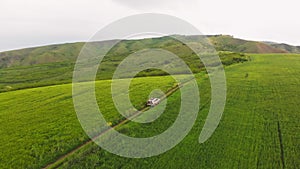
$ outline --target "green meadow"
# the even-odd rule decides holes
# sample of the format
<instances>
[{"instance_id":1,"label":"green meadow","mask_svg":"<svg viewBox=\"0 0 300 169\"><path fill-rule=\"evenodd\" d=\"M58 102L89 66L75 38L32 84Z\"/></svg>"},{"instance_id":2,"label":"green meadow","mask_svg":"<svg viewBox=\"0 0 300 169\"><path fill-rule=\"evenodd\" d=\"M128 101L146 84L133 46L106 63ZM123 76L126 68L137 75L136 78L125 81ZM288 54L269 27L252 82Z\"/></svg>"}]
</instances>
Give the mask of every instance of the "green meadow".
<instances>
[{"instance_id":1,"label":"green meadow","mask_svg":"<svg viewBox=\"0 0 300 169\"><path fill-rule=\"evenodd\" d=\"M35 86L23 85L20 81L20 90L4 92L0 94L0 168L41 168L47 166L51 168L300 168L300 126L299 122L300 114L300 102L299 98L300 88L300 54L246 54L250 57L248 62L241 62L225 67L227 86L227 97L225 111L218 127L210 139L203 144L199 144L198 139L210 107L210 85L208 77L205 73L197 73L196 78L200 93L200 109L196 123L190 132L181 143L169 151L157 156L141 159L133 159L121 157L110 153L102 149L93 143L85 144L89 139L82 129L75 112L72 100L72 84L52 85L47 82L45 87L22 89ZM145 124L129 122L116 128L122 133L135 137L147 137L156 135L167 129L177 117L180 106L180 91L177 91L168 97L166 110L156 121ZM171 76L157 76L135 78L132 82L130 88L130 98L136 108L142 108L150 93L156 88L166 92L177 84ZM122 117L116 110L110 96L110 80L98 80L96 84L96 93L98 104L106 119L113 124L117 124ZM81 148L69 155L62 157L83 144Z\"/></svg>"}]
</instances>

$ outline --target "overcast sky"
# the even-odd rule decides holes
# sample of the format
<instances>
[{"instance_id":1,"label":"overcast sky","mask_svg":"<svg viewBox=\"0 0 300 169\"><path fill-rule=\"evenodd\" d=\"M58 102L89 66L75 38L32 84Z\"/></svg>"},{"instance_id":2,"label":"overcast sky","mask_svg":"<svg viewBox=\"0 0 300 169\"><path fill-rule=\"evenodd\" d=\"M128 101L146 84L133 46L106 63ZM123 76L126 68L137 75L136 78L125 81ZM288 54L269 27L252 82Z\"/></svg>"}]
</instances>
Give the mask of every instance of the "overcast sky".
<instances>
[{"instance_id":1,"label":"overcast sky","mask_svg":"<svg viewBox=\"0 0 300 169\"><path fill-rule=\"evenodd\" d=\"M16 49L27 47L58 43L81 41L86 41L101 28L110 23L125 16L142 13L159 13L172 15L183 19L194 25L204 34L229 34L239 38L254 40L262 40L286 43L300 46L300 19L299 0L198 0L100 0L0 0L0 19L1 23L0 34L0 51Z\"/></svg>"}]
</instances>

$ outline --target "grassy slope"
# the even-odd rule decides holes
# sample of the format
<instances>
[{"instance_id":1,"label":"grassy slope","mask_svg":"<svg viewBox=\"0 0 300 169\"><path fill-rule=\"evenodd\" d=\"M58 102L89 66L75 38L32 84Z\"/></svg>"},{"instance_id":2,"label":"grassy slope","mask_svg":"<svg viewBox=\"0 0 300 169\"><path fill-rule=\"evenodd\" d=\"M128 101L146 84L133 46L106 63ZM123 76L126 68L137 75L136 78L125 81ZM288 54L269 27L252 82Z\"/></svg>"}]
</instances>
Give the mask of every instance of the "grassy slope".
<instances>
[{"instance_id":1,"label":"grassy slope","mask_svg":"<svg viewBox=\"0 0 300 169\"><path fill-rule=\"evenodd\" d=\"M61 44L45 46L32 48L23 49L5 52L0 53L0 68L3 68L17 66L28 66L32 65L48 63L57 62L72 61L74 62L80 51L84 43L71 43L67 44Z\"/></svg>"},{"instance_id":2,"label":"grassy slope","mask_svg":"<svg viewBox=\"0 0 300 169\"><path fill-rule=\"evenodd\" d=\"M219 127L210 140L204 144L198 144L198 137L209 107L209 84L206 75L199 75L198 83L200 84L201 100L202 107L196 124L188 136L175 148L159 156L145 159L129 159L116 156L105 151L92 144L68 159L61 167L66 168L70 167L77 168L91 167L108 168L114 168L118 167L129 168L213 168L278 168L284 164L286 168L296 168L300 166L300 149L299 144L300 138L296 133L300 133L299 118L299 95L300 55L287 55L271 54L269 55L253 55L251 62L231 66L226 69L228 88L228 94L225 112ZM0 124L1 144L0 168L11 167L15 168L21 166L28 168L34 168L43 166L52 161L60 155L65 153L87 139L76 118L72 105L70 84L57 86L31 89L9 92L0 94ZM170 106L158 121L147 125L142 125L135 123L129 123L120 128L122 132L132 136L147 136L159 133L168 127L176 117L180 93L178 91L168 99ZM157 87L163 84L165 90L175 84L172 80L165 77L139 78L135 87L140 90L149 89L143 92L132 90L137 92L135 100L144 100L151 90L150 86ZM103 92L108 86L103 80L97 89ZM120 117L108 112L107 116L111 121ZM281 154L280 135L282 136L283 160ZM109 111L114 112L112 106L106 106ZM105 95L97 95L99 99L107 96ZM278 128L278 123L280 127L280 134Z\"/></svg>"},{"instance_id":3,"label":"grassy slope","mask_svg":"<svg viewBox=\"0 0 300 169\"><path fill-rule=\"evenodd\" d=\"M70 83L71 81L73 67L77 57L84 43L71 43L69 44L62 44L17 50L0 53L0 92L8 91L27 88L57 84ZM123 41L114 47L103 61L101 69L105 73L101 75L101 79L109 79L116 66L128 55L145 48L158 48L167 50L181 57L190 67L195 72L199 72L203 66L200 62L195 62L196 58L194 54L184 45L169 37L163 37L159 38L152 38L140 40L131 40ZM236 58L243 58L238 53L275 53L294 52L297 47L289 46L284 46L284 49L280 46L274 46L259 42L249 41L234 38L231 36L222 35L224 36L209 36L209 39L218 51L231 51L236 53ZM97 42L100 50L108 47L108 44L111 44L115 41L104 41L102 42ZM192 45L197 40L199 36L187 36L185 37ZM145 73L142 75L162 75L163 73L154 71ZM223 64L234 62L234 60L226 60ZM97 78L100 78L99 73Z\"/></svg>"},{"instance_id":4,"label":"grassy slope","mask_svg":"<svg viewBox=\"0 0 300 169\"><path fill-rule=\"evenodd\" d=\"M13 51L1 52L0 55L0 68L4 68L18 66L30 66L38 64L44 64L56 62L74 62L76 59L81 49L84 44L82 41L78 43L73 43L52 45L18 50ZM251 41L244 40L235 38L231 36L223 35L217 35L215 36L209 36L208 40L209 39L218 51L230 51L240 53L281 53L286 52L295 53L299 52L299 47L292 46L288 45L278 44L271 44L259 42ZM161 38L152 38L140 40L132 40L124 41L114 50L115 54L124 54L140 48L144 49L146 47L165 47L172 46L176 43L168 37L163 37ZM112 43L115 41L104 41L102 42L98 42L102 49L107 47L107 45ZM185 39L189 40L193 40L197 39L197 36L186 36ZM181 48L180 46L177 47Z\"/></svg>"},{"instance_id":5,"label":"grassy slope","mask_svg":"<svg viewBox=\"0 0 300 169\"><path fill-rule=\"evenodd\" d=\"M0 69L0 92L2 92L20 89L59 84L71 83L73 72L76 56L77 58L76 52L82 44L76 43L78 47L73 51L72 44L68 45L49 46L30 50L34 50L29 54L24 54L24 58L40 59L41 58L48 53L55 53L51 56L62 59L64 59L58 62L53 62L47 61L44 63L40 60L41 64L28 65L25 61L19 66L14 66ZM97 79L110 79L114 71L120 62L130 54L145 48L161 48L170 51L183 59L189 66L193 72L200 72L204 67L199 59L189 48L175 40L168 38L147 39L142 41L128 41L120 43L113 48L105 58L104 58L97 75ZM238 53L222 52L220 55L224 65L229 65L238 62L246 61L246 56ZM140 76L166 75L164 72L151 70L142 72ZM99 45L103 48L105 48L105 44L110 43L108 42L100 42ZM12 63L19 64L19 60L11 60ZM171 62L164 66L169 66L174 67ZM14 52L8 52L11 56L12 59ZM22 53L17 55L21 57ZM62 55L68 55L67 58ZM38 52L35 50L42 51L44 52ZM14 51L17 53L22 51Z\"/></svg>"},{"instance_id":6,"label":"grassy slope","mask_svg":"<svg viewBox=\"0 0 300 169\"><path fill-rule=\"evenodd\" d=\"M291 53L300 53L300 46L292 46L287 44L283 44L273 43L274 44L270 44L270 46L280 49L284 50Z\"/></svg>"},{"instance_id":7,"label":"grassy slope","mask_svg":"<svg viewBox=\"0 0 300 169\"><path fill-rule=\"evenodd\" d=\"M243 40L234 38L231 36L223 35L225 36L212 36L209 38L212 44L215 46L216 50L221 51L228 51L246 53L288 53L288 51L283 49L274 47L270 45L260 42Z\"/></svg>"}]
</instances>

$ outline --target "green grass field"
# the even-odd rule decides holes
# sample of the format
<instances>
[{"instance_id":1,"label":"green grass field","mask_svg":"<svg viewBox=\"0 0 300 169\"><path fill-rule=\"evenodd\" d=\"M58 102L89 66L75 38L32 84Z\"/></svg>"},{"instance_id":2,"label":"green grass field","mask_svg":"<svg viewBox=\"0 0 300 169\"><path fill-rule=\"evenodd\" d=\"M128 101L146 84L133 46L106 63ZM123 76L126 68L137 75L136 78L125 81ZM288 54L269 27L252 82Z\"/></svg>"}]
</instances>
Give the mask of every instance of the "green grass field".
<instances>
[{"instance_id":1,"label":"green grass field","mask_svg":"<svg viewBox=\"0 0 300 169\"><path fill-rule=\"evenodd\" d=\"M73 61L68 62L64 61L62 62L48 63L29 65L15 66L7 68L0 68L0 92L3 92L45 86L49 86L59 84L67 84L72 82L72 79L75 61L71 60ZM109 56L102 62L97 74L97 80L111 79L114 72L119 63L128 55L124 54L120 56ZM203 65L194 55L191 59L190 57L189 50L178 50L176 46L168 50L172 51L176 53L187 62L187 63L194 72L199 72L205 69ZM247 55L238 53L228 52L220 52L220 56L221 60L224 65L229 65L241 62L247 61ZM142 71L137 75L141 77L150 76L156 76L167 75L166 73L158 70L152 70L148 71Z\"/></svg>"},{"instance_id":2,"label":"green grass field","mask_svg":"<svg viewBox=\"0 0 300 169\"><path fill-rule=\"evenodd\" d=\"M54 160L61 155L62 155L88 139L78 122L72 103L72 87L70 83L66 85L61 85L22 90L2 93L0 95L0 136L0 151L0 168L8 168L6 167L18 168L18 166L22 166L26 168L39 168ZM153 89L160 89L165 92L174 86L175 82L172 77L162 77L137 78L132 81L131 90L134 91L131 96L133 100L138 100L133 103L136 107L142 106L139 102L148 100L148 96ZM99 101L99 105L107 120L113 123L117 123L122 116L116 112L112 100L108 99L110 94L110 81L100 81L96 83L97 98ZM139 88L142 86L146 88Z\"/></svg>"},{"instance_id":3,"label":"green grass field","mask_svg":"<svg viewBox=\"0 0 300 169\"><path fill-rule=\"evenodd\" d=\"M227 87L227 100L224 114L219 126L211 138L203 144L198 144L198 138L208 112L210 103L210 87L209 80L205 74L197 74L197 81L199 85L201 100L201 106L196 124L186 138L174 148L167 152L158 156L142 159L133 159L120 157L103 150L94 144L88 144L78 151L50 167L71 168L300 168L300 126L299 122L300 114L299 88L300 82L300 55L292 54L251 54L251 61L237 64L226 67ZM78 121L72 103L71 84L60 85L0 93L0 168L40 168L55 161L60 157L88 140ZM152 136L160 133L169 127L177 116L180 100L179 90L169 97L166 111L154 122L147 124L142 124L130 122L117 128L119 131L128 135L136 137L143 137ZM154 77L138 78L133 81L131 93L133 104L137 107L141 107L151 91L156 88L166 91L174 86L174 80L168 76ZM111 102L105 99L109 94L109 81L98 81L96 91L108 91L97 94L98 104L106 110L104 114L107 119L112 122L118 121L121 116L117 114Z\"/></svg>"}]
</instances>

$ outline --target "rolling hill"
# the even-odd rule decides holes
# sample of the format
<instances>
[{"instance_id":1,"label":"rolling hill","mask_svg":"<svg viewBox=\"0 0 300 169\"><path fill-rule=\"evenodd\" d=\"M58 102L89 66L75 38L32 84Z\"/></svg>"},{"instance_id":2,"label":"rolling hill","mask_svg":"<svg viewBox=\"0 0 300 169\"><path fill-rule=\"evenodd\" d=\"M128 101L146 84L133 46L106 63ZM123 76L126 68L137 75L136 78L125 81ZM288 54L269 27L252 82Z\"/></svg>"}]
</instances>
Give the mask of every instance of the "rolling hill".
<instances>
[{"instance_id":1,"label":"rolling hill","mask_svg":"<svg viewBox=\"0 0 300 169\"><path fill-rule=\"evenodd\" d=\"M67 83L71 82L75 62L80 51L84 44L83 42L74 43L60 44L9 51L0 53L0 92L15 90L19 89ZM167 50L179 56L187 63L194 73L202 71L204 67L201 61L195 62L196 56L187 46L168 36L164 37L133 40L122 40L107 54L102 63L97 75L97 79L109 79L117 66L125 57L141 49L150 48L159 48ZM299 53L299 47L282 44L257 42L238 39L228 35L207 35L208 39L219 53L223 65L229 65L236 62L243 62L247 60L247 56L243 53ZM187 40L192 46L195 42L199 44L197 40L203 37L199 35L188 36L174 35ZM98 46L99 50L103 49L107 49L109 45L116 42L114 39L109 41L93 42ZM138 76L161 75L165 75L164 71L148 70L143 72Z\"/></svg>"},{"instance_id":2,"label":"rolling hill","mask_svg":"<svg viewBox=\"0 0 300 169\"><path fill-rule=\"evenodd\" d=\"M82 41L77 43L72 43L52 45L11 51L3 52L0 53L0 68L5 68L17 66L28 66L40 64L44 64L56 62L74 62L76 59L81 49L84 44ZM215 47L217 51L229 51L239 53L300 53L300 47L293 46L285 44L279 44L250 41L234 38L233 36L225 35L209 35L207 36L210 41ZM153 38L137 40L123 40L114 51L124 54L129 53L134 50L141 48L149 47L153 47L176 46L176 42L172 38L168 37L163 37L159 38ZM111 41L107 41L99 42L99 46L104 48L109 44L114 42L113 40ZM186 36L187 40L188 39L196 36Z\"/></svg>"},{"instance_id":3,"label":"rolling hill","mask_svg":"<svg viewBox=\"0 0 300 169\"><path fill-rule=\"evenodd\" d=\"M268 44L262 42L250 41L234 38L233 36L225 35L213 35L208 37L210 38L209 39L214 46L215 46L216 50L221 51L230 51L242 53L289 53L289 51L284 50Z\"/></svg>"},{"instance_id":4,"label":"rolling hill","mask_svg":"<svg viewBox=\"0 0 300 169\"><path fill-rule=\"evenodd\" d=\"M273 44L268 44L271 46L278 49L281 49L287 52L292 53L300 53L300 46L292 46L287 44L281 43L271 43Z\"/></svg>"},{"instance_id":5,"label":"rolling hill","mask_svg":"<svg viewBox=\"0 0 300 169\"><path fill-rule=\"evenodd\" d=\"M52 45L48 46L12 51L0 53L0 92L8 91L27 88L52 85L57 84L70 83L72 79L73 69L78 55L84 43L71 43L73 44ZM153 38L138 40L130 40L122 41L112 48L103 60L97 74L97 79L108 79L112 78L113 73L117 66L129 55L146 48L157 48L164 49L173 53L183 59L194 73L198 73L204 69L204 65L199 59L197 55L183 43L170 37L162 37L160 38ZM240 53L224 51L220 51L219 55L224 66L235 63L247 61L247 55ZM157 70L144 70L136 76L152 76L167 75L165 72ZM108 48L109 44L116 42L114 41L104 41L100 42L93 42L99 49L99 50ZM186 36L185 38L192 44L196 42L205 47L197 41L199 37L195 36ZM165 66L174 67L177 66L170 62L165 64ZM180 74L180 69L176 71Z\"/></svg>"}]
</instances>

